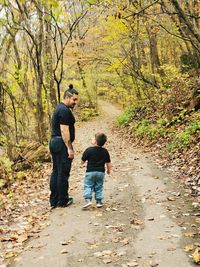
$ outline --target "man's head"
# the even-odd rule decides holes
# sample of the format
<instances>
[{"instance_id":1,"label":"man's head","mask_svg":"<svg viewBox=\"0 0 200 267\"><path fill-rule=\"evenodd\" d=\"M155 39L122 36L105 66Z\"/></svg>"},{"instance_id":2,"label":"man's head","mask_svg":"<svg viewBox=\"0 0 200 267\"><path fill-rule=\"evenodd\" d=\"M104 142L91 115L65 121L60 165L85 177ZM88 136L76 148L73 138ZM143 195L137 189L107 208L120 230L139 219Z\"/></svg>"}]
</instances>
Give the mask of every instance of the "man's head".
<instances>
[{"instance_id":1,"label":"man's head","mask_svg":"<svg viewBox=\"0 0 200 267\"><path fill-rule=\"evenodd\" d=\"M63 95L64 101L64 102L68 107L73 108L75 108L73 107L77 104L78 100L78 91L75 89L74 89L72 84L70 84L68 89L64 92L64 97Z\"/></svg>"},{"instance_id":2,"label":"man's head","mask_svg":"<svg viewBox=\"0 0 200 267\"><path fill-rule=\"evenodd\" d=\"M95 140L97 145L102 147L106 142L107 140L107 136L103 133L98 133L96 134L95 135Z\"/></svg>"}]
</instances>

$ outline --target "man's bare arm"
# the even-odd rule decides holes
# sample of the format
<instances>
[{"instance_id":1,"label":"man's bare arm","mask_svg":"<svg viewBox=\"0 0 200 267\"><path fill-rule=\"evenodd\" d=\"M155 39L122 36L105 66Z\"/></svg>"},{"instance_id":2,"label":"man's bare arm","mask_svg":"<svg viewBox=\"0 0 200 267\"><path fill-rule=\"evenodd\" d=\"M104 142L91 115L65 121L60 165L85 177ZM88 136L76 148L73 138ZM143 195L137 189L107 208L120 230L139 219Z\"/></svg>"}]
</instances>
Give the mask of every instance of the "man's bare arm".
<instances>
[{"instance_id":1,"label":"man's bare arm","mask_svg":"<svg viewBox=\"0 0 200 267\"><path fill-rule=\"evenodd\" d=\"M62 138L67 148L70 160L71 159L75 158L74 157L74 152L72 144L70 140L70 136L69 127L68 125L63 125L61 124L60 126Z\"/></svg>"}]
</instances>

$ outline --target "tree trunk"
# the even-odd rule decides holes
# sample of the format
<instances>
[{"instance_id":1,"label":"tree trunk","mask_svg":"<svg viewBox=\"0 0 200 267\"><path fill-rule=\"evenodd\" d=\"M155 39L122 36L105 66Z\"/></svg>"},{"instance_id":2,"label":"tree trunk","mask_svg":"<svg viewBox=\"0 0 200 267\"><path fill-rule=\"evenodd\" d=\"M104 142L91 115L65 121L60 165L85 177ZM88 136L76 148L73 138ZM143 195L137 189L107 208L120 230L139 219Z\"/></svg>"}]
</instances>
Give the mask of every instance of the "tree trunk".
<instances>
[{"instance_id":1,"label":"tree trunk","mask_svg":"<svg viewBox=\"0 0 200 267\"><path fill-rule=\"evenodd\" d=\"M38 138L41 143L46 140L46 133L44 125L45 123L43 105L42 95L43 83L43 76L42 57L42 52L44 36L43 27L43 15L39 9L37 9L38 13L39 21L39 30L37 35L35 39L36 43L35 51L36 61L36 66L34 67L36 76L36 87L37 91L36 96L36 109L37 127L36 131L37 129Z\"/></svg>"},{"instance_id":2,"label":"tree trunk","mask_svg":"<svg viewBox=\"0 0 200 267\"><path fill-rule=\"evenodd\" d=\"M83 88L85 91L87 95L89 103L90 106L94 106L93 105L91 98L91 97L87 88L85 79L83 71L83 69L79 60L77 62L77 67L78 65L79 72L82 82Z\"/></svg>"},{"instance_id":3,"label":"tree trunk","mask_svg":"<svg viewBox=\"0 0 200 267\"><path fill-rule=\"evenodd\" d=\"M177 12L178 13L178 17L181 24L185 25L187 28L187 34L189 33L190 36L189 37L191 40L192 46L193 44L194 49L198 51L199 54L200 52L200 36L198 32L196 30L194 26L188 18L183 10L179 4L177 0L171 0L172 4Z\"/></svg>"},{"instance_id":4,"label":"tree trunk","mask_svg":"<svg viewBox=\"0 0 200 267\"><path fill-rule=\"evenodd\" d=\"M155 75L158 74L159 74L161 78L164 76L164 72L163 71L160 67L161 66L159 57L158 53L157 42L157 37L155 32L154 31L154 27L148 27L147 25L146 29L148 34L149 39L150 51L150 55L153 78L153 82L158 86L158 84Z\"/></svg>"},{"instance_id":5,"label":"tree trunk","mask_svg":"<svg viewBox=\"0 0 200 267\"><path fill-rule=\"evenodd\" d=\"M49 117L50 115L49 101L50 99L51 106L54 107L57 105L56 92L54 84L53 67L52 48L51 28L51 21L52 19L48 12L51 12L51 7L50 7L47 2L45 6L44 24L45 32L44 51L44 58L45 78L45 86L47 93L47 102Z\"/></svg>"}]
</instances>

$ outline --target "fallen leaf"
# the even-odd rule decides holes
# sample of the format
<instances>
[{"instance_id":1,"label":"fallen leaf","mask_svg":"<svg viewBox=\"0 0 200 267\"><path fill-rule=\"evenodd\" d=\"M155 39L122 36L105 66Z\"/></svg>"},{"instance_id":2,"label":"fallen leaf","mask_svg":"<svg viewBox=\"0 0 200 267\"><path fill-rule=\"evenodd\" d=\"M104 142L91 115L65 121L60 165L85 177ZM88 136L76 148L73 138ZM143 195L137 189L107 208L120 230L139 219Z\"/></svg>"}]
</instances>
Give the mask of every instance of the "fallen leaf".
<instances>
[{"instance_id":1,"label":"fallen leaf","mask_svg":"<svg viewBox=\"0 0 200 267\"><path fill-rule=\"evenodd\" d=\"M172 194L177 197L181 195L181 193L179 192L173 192Z\"/></svg>"},{"instance_id":2,"label":"fallen leaf","mask_svg":"<svg viewBox=\"0 0 200 267\"><path fill-rule=\"evenodd\" d=\"M104 262L102 263L108 264L112 262L112 259L108 258L101 260Z\"/></svg>"},{"instance_id":3,"label":"fallen leaf","mask_svg":"<svg viewBox=\"0 0 200 267\"><path fill-rule=\"evenodd\" d=\"M173 197L169 197L168 195L167 200L170 201L175 201L175 198Z\"/></svg>"},{"instance_id":4,"label":"fallen leaf","mask_svg":"<svg viewBox=\"0 0 200 267\"><path fill-rule=\"evenodd\" d=\"M126 265L129 267L133 267L138 266L138 263L134 262L131 263L131 262Z\"/></svg>"},{"instance_id":5,"label":"fallen leaf","mask_svg":"<svg viewBox=\"0 0 200 267\"><path fill-rule=\"evenodd\" d=\"M119 257L124 256L126 255L126 252L124 251L117 253L117 256L121 256Z\"/></svg>"},{"instance_id":6,"label":"fallen leaf","mask_svg":"<svg viewBox=\"0 0 200 267\"><path fill-rule=\"evenodd\" d=\"M44 247L48 245L46 244L40 244L35 246L32 248L36 248L39 249Z\"/></svg>"},{"instance_id":7,"label":"fallen leaf","mask_svg":"<svg viewBox=\"0 0 200 267\"><path fill-rule=\"evenodd\" d=\"M200 218L197 218L195 219L196 223L200 224Z\"/></svg>"},{"instance_id":8,"label":"fallen leaf","mask_svg":"<svg viewBox=\"0 0 200 267\"><path fill-rule=\"evenodd\" d=\"M98 217L102 217L103 214L102 213L98 213L94 216Z\"/></svg>"},{"instance_id":9,"label":"fallen leaf","mask_svg":"<svg viewBox=\"0 0 200 267\"><path fill-rule=\"evenodd\" d=\"M17 241L20 243L22 243L28 239L28 235L26 233L22 235L20 235L17 239Z\"/></svg>"},{"instance_id":10,"label":"fallen leaf","mask_svg":"<svg viewBox=\"0 0 200 267\"><path fill-rule=\"evenodd\" d=\"M154 221L154 220L153 216L152 218L149 218L146 220L150 221Z\"/></svg>"},{"instance_id":11,"label":"fallen leaf","mask_svg":"<svg viewBox=\"0 0 200 267\"><path fill-rule=\"evenodd\" d=\"M112 211L118 211L118 209L116 208L112 208Z\"/></svg>"},{"instance_id":12,"label":"fallen leaf","mask_svg":"<svg viewBox=\"0 0 200 267\"><path fill-rule=\"evenodd\" d=\"M150 263L150 267L156 267L160 265L157 263Z\"/></svg>"},{"instance_id":13,"label":"fallen leaf","mask_svg":"<svg viewBox=\"0 0 200 267\"><path fill-rule=\"evenodd\" d=\"M143 224L143 222L138 219L134 218L130 221L130 224L139 225Z\"/></svg>"},{"instance_id":14,"label":"fallen leaf","mask_svg":"<svg viewBox=\"0 0 200 267\"><path fill-rule=\"evenodd\" d=\"M67 254L69 252L65 249L64 248L61 252L61 254Z\"/></svg>"},{"instance_id":15,"label":"fallen leaf","mask_svg":"<svg viewBox=\"0 0 200 267\"><path fill-rule=\"evenodd\" d=\"M123 244L124 245L130 244L129 243L129 239L127 238L124 239L119 241Z\"/></svg>"},{"instance_id":16,"label":"fallen leaf","mask_svg":"<svg viewBox=\"0 0 200 267\"><path fill-rule=\"evenodd\" d=\"M195 263L200 263L200 250L198 247L192 255L192 257Z\"/></svg>"},{"instance_id":17,"label":"fallen leaf","mask_svg":"<svg viewBox=\"0 0 200 267\"><path fill-rule=\"evenodd\" d=\"M125 264L122 264L122 267L124 266L125 267L134 267L138 266L138 263L134 260L132 261L131 261Z\"/></svg>"},{"instance_id":18,"label":"fallen leaf","mask_svg":"<svg viewBox=\"0 0 200 267\"><path fill-rule=\"evenodd\" d=\"M162 236L158 238L161 240L165 240L169 239L169 236Z\"/></svg>"},{"instance_id":19,"label":"fallen leaf","mask_svg":"<svg viewBox=\"0 0 200 267\"><path fill-rule=\"evenodd\" d=\"M8 259L16 256L17 254L14 252L8 252L7 254L6 252L5 259Z\"/></svg>"},{"instance_id":20,"label":"fallen leaf","mask_svg":"<svg viewBox=\"0 0 200 267\"><path fill-rule=\"evenodd\" d=\"M102 257L102 252L95 252L93 255L96 257Z\"/></svg>"},{"instance_id":21,"label":"fallen leaf","mask_svg":"<svg viewBox=\"0 0 200 267\"><path fill-rule=\"evenodd\" d=\"M193 250L194 249L194 245L190 244L191 245L188 245L184 247L184 251L188 252Z\"/></svg>"},{"instance_id":22,"label":"fallen leaf","mask_svg":"<svg viewBox=\"0 0 200 267\"><path fill-rule=\"evenodd\" d=\"M187 237L193 237L198 233L194 232L187 232L183 234Z\"/></svg>"},{"instance_id":23,"label":"fallen leaf","mask_svg":"<svg viewBox=\"0 0 200 267\"><path fill-rule=\"evenodd\" d=\"M89 249L92 249L90 250L94 249L98 248L99 244L97 243L91 245L90 244Z\"/></svg>"},{"instance_id":24,"label":"fallen leaf","mask_svg":"<svg viewBox=\"0 0 200 267\"><path fill-rule=\"evenodd\" d=\"M174 251L178 248L174 246L167 249L169 251Z\"/></svg>"},{"instance_id":25,"label":"fallen leaf","mask_svg":"<svg viewBox=\"0 0 200 267\"><path fill-rule=\"evenodd\" d=\"M104 256L107 255L112 255L114 253L110 250L106 250L102 251L102 255Z\"/></svg>"},{"instance_id":26,"label":"fallen leaf","mask_svg":"<svg viewBox=\"0 0 200 267\"><path fill-rule=\"evenodd\" d=\"M68 241L63 241L64 242L60 242L62 243L60 244L64 246L69 244Z\"/></svg>"}]
</instances>

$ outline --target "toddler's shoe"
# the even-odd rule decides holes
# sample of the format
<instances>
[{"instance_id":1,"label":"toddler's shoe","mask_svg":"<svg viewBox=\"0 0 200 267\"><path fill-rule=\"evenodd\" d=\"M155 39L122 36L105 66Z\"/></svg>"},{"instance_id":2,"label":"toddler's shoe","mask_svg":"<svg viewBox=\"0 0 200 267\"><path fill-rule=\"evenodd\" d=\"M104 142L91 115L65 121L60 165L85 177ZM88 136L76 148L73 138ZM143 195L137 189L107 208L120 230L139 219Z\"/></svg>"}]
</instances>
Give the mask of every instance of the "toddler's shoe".
<instances>
[{"instance_id":1,"label":"toddler's shoe","mask_svg":"<svg viewBox=\"0 0 200 267\"><path fill-rule=\"evenodd\" d=\"M102 201L97 201L96 203L96 207L99 208L101 208L103 205Z\"/></svg>"},{"instance_id":2,"label":"toddler's shoe","mask_svg":"<svg viewBox=\"0 0 200 267\"><path fill-rule=\"evenodd\" d=\"M85 203L83 207L81 208L85 209L89 208L92 204L91 200L89 199L85 199Z\"/></svg>"}]
</instances>

